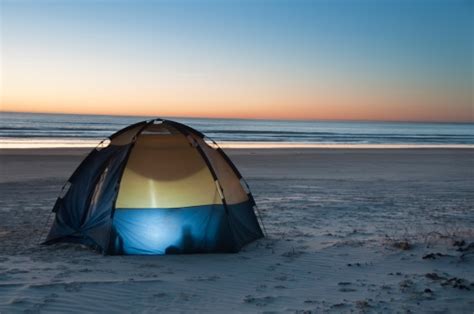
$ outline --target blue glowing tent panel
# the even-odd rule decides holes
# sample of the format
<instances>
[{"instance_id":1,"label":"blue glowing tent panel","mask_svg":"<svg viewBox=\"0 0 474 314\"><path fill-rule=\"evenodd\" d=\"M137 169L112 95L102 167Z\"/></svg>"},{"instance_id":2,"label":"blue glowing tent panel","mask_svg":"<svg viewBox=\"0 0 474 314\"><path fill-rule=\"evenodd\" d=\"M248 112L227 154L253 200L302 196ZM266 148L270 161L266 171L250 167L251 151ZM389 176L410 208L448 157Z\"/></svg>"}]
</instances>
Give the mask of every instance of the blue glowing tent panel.
<instances>
[{"instance_id":1,"label":"blue glowing tent panel","mask_svg":"<svg viewBox=\"0 0 474 314\"><path fill-rule=\"evenodd\" d=\"M111 253L116 254L160 254L206 252L230 251L234 250L234 242L225 215L223 206L214 205L184 208L166 209L117 209L113 221L113 244L111 248Z\"/></svg>"}]
</instances>

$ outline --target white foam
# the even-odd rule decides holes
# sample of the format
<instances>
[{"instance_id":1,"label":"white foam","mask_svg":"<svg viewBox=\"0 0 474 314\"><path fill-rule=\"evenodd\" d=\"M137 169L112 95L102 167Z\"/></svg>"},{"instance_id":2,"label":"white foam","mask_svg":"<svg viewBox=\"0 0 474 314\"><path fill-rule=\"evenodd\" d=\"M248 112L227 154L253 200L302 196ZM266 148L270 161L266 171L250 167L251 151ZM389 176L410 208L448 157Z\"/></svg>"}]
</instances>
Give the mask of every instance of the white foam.
<instances>
[{"instance_id":1,"label":"white foam","mask_svg":"<svg viewBox=\"0 0 474 314\"><path fill-rule=\"evenodd\" d=\"M303 142L261 142L229 141L222 141L217 143L221 148L234 149L287 149L310 148L343 149L399 149L422 148L453 148L470 149L474 148L474 144L371 144L349 143L325 143ZM100 139L67 139L59 138L38 139L0 138L0 149L29 149L52 148L94 148L100 143Z\"/></svg>"},{"instance_id":2,"label":"white foam","mask_svg":"<svg viewBox=\"0 0 474 314\"><path fill-rule=\"evenodd\" d=\"M276 149L299 148L323 148L346 149L396 149L419 148L474 148L474 144L369 144L347 143L321 143L299 142L218 142L219 146L223 148L246 149Z\"/></svg>"},{"instance_id":3,"label":"white foam","mask_svg":"<svg viewBox=\"0 0 474 314\"><path fill-rule=\"evenodd\" d=\"M0 138L0 149L27 149L50 148L91 148L95 147L99 144L101 140L91 139L20 139L16 138L12 139L6 138Z\"/></svg>"}]
</instances>

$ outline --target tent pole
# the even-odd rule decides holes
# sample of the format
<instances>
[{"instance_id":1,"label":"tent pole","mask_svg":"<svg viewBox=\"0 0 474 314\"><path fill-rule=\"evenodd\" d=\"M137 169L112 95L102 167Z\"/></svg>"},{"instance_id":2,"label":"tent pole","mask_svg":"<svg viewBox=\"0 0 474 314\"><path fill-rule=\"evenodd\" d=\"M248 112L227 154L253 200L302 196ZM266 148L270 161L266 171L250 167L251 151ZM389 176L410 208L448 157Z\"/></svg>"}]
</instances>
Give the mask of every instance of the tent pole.
<instances>
[{"instance_id":1,"label":"tent pole","mask_svg":"<svg viewBox=\"0 0 474 314\"><path fill-rule=\"evenodd\" d=\"M112 227L113 219L116 207L116 203L118 198L120 184L127 164L131 153L133 149L138 138L143 131L156 120L159 120L157 119L153 119L146 123L145 124L142 128L138 130L133 139L126 156L123 162L122 168L120 170L120 174L117 181L115 188L116 192L116 194L114 198L110 216L111 224L111 229ZM107 245L110 246L110 241L111 231L109 230ZM106 251L108 250L108 246L107 248L102 248L102 254L106 256Z\"/></svg>"}]
</instances>

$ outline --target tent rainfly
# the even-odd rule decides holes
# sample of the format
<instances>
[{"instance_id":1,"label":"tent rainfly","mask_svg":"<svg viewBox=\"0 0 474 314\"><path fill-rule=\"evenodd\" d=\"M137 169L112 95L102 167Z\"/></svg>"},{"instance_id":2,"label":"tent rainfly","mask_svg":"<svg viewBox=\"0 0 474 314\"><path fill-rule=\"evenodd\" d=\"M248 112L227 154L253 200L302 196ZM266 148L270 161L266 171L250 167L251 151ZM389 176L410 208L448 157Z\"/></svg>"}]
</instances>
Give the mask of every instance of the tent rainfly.
<instances>
[{"instance_id":1,"label":"tent rainfly","mask_svg":"<svg viewBox=\"0 0 474 314\"><path fill-rule=\"evenodd\" d=\"M117 255L152 255L198 253L237 252L246 244L264 236L255 212L255 202L247 185L237 169L225 153L213 142L208 145L203 134L183 124L168 120L155 119L137 123L122 129L102 142L85 158L66 183L54 206L55 219L44 243L72 242L86 245L104 254Z\"/></svg>"}]
</instances>

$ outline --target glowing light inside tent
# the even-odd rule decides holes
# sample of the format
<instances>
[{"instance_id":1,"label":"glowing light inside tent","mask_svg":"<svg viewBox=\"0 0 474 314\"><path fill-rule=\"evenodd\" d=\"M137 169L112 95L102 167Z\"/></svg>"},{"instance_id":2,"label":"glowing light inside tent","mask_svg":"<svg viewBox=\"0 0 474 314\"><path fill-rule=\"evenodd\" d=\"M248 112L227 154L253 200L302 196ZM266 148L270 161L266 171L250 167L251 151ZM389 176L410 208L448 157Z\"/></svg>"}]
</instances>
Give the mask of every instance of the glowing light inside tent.
<instances>
[{"instance_id":1,"label":"glowing light inside tent","mask_svg":"<svg viewBox=\"0 0 474 314\"><path fill-rule=\"evenodd\" d=\"M181 241L181 227L178 220L174 217L170 216L166 211L148 209L140 210L133 209L131 210L117 210L114 219L114 224L117 234L116 249L126 254L164 254L168 248L179 245Z\"/></svg>"},{"instance_id":2,"label":"glowing light inside tent","mask_svg":"<svg viewBox=\"0 0 474 314\"><path fill-rule=\"evenodd\" d=\"M224 210L223 205L216 205L222 208L216 208L215 205L207 205L193 207L174 209L117 209L114 218L114 225L116 236L114 243L116 253L129 254L159 254L187 252L193 251L204 246L212 246L219 237L218 235L221 231L221 223Z\"/></svg>"}]
</instances>

